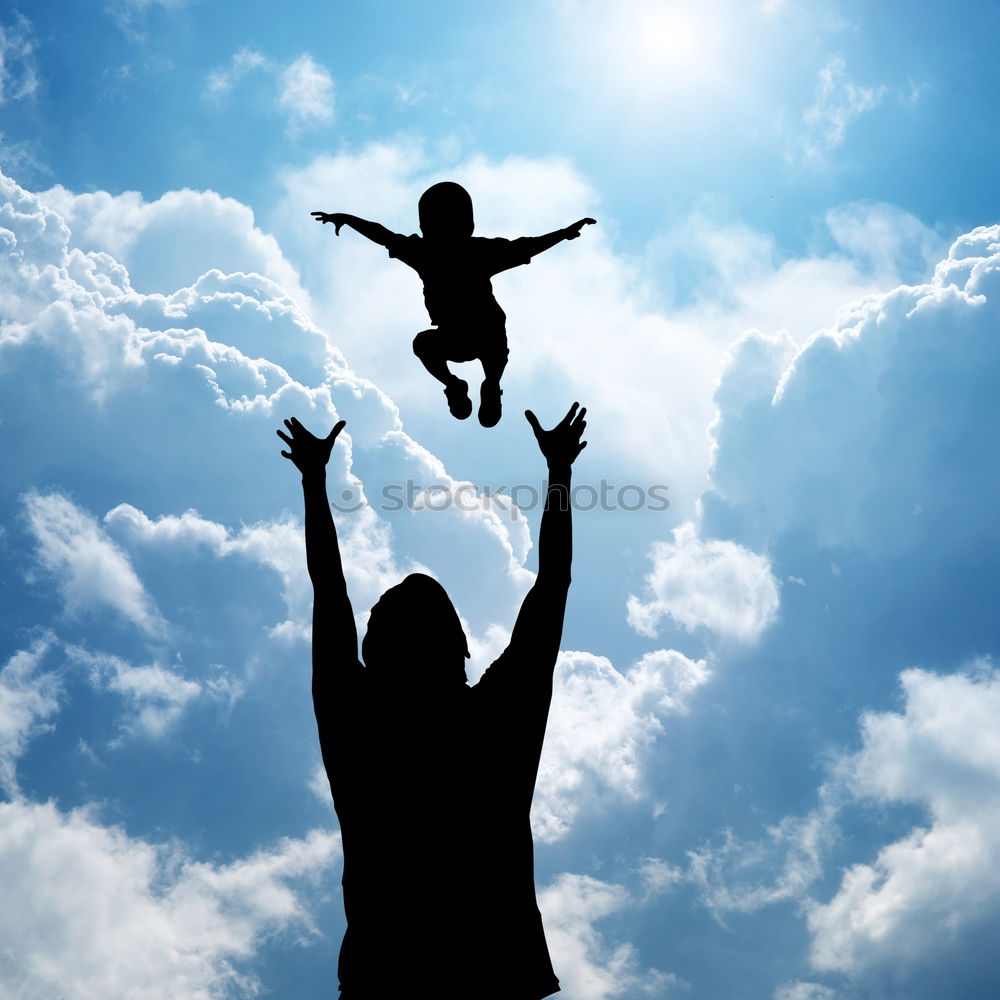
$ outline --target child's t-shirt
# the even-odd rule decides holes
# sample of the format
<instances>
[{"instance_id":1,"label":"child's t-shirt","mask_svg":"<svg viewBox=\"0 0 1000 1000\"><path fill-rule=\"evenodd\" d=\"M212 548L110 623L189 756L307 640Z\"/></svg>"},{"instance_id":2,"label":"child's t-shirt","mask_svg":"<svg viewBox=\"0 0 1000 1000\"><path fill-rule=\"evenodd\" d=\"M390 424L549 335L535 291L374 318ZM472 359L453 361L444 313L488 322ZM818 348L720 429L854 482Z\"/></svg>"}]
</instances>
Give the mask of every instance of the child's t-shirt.
<instances>
[{"instance_id":1,"label":"child's t-shirt","mask_svg":"<svg viewBox=\"0 0 1000 1000\"><path fill-rule=\"evenodd\" d=\"M397 258L415 270L422 278L425 304L432 323L438 325L471 320L504 322L505 315L493 295L491 280L493 275L522 264L527 264L538 250L536 237L527 237L515 239L471 237L446 241L432 241L420 236L395 234L385 244L390 257Z\"/></svg>"}]
</instances>

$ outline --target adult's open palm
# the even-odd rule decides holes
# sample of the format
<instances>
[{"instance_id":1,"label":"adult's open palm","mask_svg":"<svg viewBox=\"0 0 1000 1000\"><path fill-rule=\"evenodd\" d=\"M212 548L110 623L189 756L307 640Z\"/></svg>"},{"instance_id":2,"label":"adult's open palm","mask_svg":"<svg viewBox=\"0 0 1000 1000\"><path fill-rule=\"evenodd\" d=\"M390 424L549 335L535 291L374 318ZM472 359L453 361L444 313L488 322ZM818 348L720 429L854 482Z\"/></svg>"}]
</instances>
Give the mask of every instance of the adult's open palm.
<instances>
[{"instance_id":1,"label":"adult's open palm","mask_svg":"<svg viewBox=\"0 0 1000 1000\"><path fill-rule=\"evenodd\" d=\"M342 419L334 426L329 435L323 438L318 438L306 429L296 418L292 418L283 422L290 433L286 433L279 429L275 432L288 445L290 450L281 452L282 456L292 461L303 474L307 472L322 470L328 462L336 439L346 424Z\"/></svg>"},{"instance_id":2,"label":"adult's open palm","mask_svg":"<svg viewBox=\"0 0 1000 1000\"><path fill-rule=\"evenodd\" d=\"M525 415L532 428L540 449L550 466L571 465L586 445L581 439L586 426L586 408L580 408L578 403L574 403L562 420L552 429L546 430L541 427L535 414L530 410L525 410Z\"/></svg>"}]
</instances>

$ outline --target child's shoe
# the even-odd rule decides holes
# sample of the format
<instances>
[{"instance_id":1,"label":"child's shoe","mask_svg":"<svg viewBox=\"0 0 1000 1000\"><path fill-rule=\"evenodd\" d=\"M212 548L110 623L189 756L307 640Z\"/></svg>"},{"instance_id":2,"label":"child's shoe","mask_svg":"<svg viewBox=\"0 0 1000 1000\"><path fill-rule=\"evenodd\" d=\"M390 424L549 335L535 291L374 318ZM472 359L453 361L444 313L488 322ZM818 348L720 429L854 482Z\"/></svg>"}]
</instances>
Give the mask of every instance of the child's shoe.
<instances>
[{"instance_id":1,"label":"child's shoe","mask_svg":"<svg viewBox=\"0 0 1000 1000\"><path fill-rule=\"evenodd\" d=\"M468 393L468 383L461 379L457 379L444 389L451 414L458 419L466 419L472 413L472 403Z\"/></svg>"},{"instance_id":2,"label":"child's shoe","mask_svg":"<svg viewBox=\"0 0 1000 1000\"><path fill-rule=\"evenodd\" d=\"M503 391L500 387L498 382L492 381L483 381L480 392L481 400L478 415L479 422L485 427L493 427L498 423L501 417L501 398Z\"/></svg>"}]
</instances>

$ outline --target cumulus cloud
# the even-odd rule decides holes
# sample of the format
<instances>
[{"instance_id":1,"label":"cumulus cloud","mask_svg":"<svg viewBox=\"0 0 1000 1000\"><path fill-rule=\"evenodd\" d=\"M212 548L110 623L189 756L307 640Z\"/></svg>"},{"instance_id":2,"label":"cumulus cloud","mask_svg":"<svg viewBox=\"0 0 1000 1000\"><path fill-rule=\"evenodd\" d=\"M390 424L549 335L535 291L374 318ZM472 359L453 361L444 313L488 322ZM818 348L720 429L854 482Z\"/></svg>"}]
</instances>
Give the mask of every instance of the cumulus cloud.
<instances>
[{"instance_id":1,"label":"cumulus cloud","mask_svg":"<svg viewBox=\"0 0 1000 1000\"><path fill-rule=\"evenodd\" d=\"M662 718L687 710L687 698L711 676L704 660L694 661L673 650L658 650L646 654L622 674L606 658L583 652L561 652L555 675L553 697L533 802L532 823L536 837L549 842L567 835L579 811L611 797L637 801L647 790L646 758L663 726Z\"/></svg>"},{"instance_id":2,"label":"cumulus cloud","mask_svg":"<svg viewBox=\"0 0 1000 1000\"><path fill-rule=\"evenodd\" d=\"M44 728L44 720L56 712L61 685L55 673L39 673L39 665L53 645L53 636L47 635L38 639L28 648L15 653L0 670L0 787L11 798L17 797L16 763L32 736Z\"/></svg>"},{"instance_id":3,"label":"cumulus cloud","mask_svg":"<svg viewBox=\"0 0 1000 1000\"><path fill-rule=\"evenodd\" d=\"M199 862L174 846L158 845L129 836L122 828L104 826L90 810L59 811L53 803L0 803L0 867L7 901L0 914L0 936L5 941L4 978L6 989L16 996L65 995L100 996L115 1000L184 996L196 1000L212 1000L235 993L254 995L263 985L247 967L263 939L286 931L314 934L307 887L324 876L340 860L340 834L318 830L224 865Z\"/></svg>"},{"instance_id":4,"label":"cumulus cloud","mask_svg":"<svg viewBox=\"0 0 1000 1000\"><path fill-rule=\"evenodd\" d=\"M91 516L58 493L43 495L32 491L24 499L28 521L37 543L37 563L51 579L62 598L66 613L73 616L110 609L146 633L163 632L166 624L136 573L128 557L100 527Z\"/></svg>"},{"instance_id":5,"label":"cumulus cloud","mask_svg":"<svg viewBox=\"0 0 1000 1000\"><path fill-rule=\"evenodd\" d=\"M771 546L791 531L805 531L818 547L862 548L868 559L919 551L925 566L944 556L943 549L965 549L973 537L992 538L995 534L988 499L1000 481L1000 467L987 430L996 407L993 391L975 375L996 364L997 345L989 333L996 321L1000 228L983 227L957 240L928 283L907 285L845 305L833 326L818 332L796 352L777 338L751 332L735 345L717 393L716 449L710 488L702 503L707 528L751 545ZM930 485L931 470L937 470L933 490Z\"/></svg>"},{"instance_id":6,"label":"cumulus cloud","mask_svg":"<svg viewBox=\"0 0 1000 1000\"><path fill-rule=\"evenodd\" d=\"M610 943L594 925L602 919L625 911L633 902L625 886L599 880L587 875L564 873L538 893L538 904L543 918L549 950L563 991L576 1000L613 1000L620 997L663 997L686 987L677 976L654 969L643 969L636 947L626 942Z\"/></svg>"},{"instance_id":7,"label":"cumulus cloud","mask_svg":"<svg viewBox=\"0 0 1000 1000\"><path fill-rule=\"evenodd\" d=\"M198 280L212 271L244 276L262 275L281 287L271 298L289 297L306 308L309 300L300 285L296 271L285 258L275 238L260 229L251 208L211 191L173 190L148 203L140 193L128 191L115 196L103 191L76 194L59 185L37 195L42 205L56 213L70 230L65 239L74 250L107 254L127 268L128 283L117 282L121 291L137 289L160 293L197 285ZM40 211L28 201L26 214Z\"/></svg>"},{"instance_id":8,"label":"cumulus cloud","mask_svg":"<svg viewBox=\"0 0 1000 1000\"><path fill-rule=\"evenodd\" d=\"M845 871L838 891L827 904L813 903L807 912L815 967L857 975L875 966L909 974L957 948L973 929L995 926L1000 908L1000 740L995 722L1000 706L1000 671L983 662L967 671L944 675L912 668L900 676L905 704L901 712L867 713L862 720L862 748L847 761L847 790L858 799L915 805L925 811L926 819L903 837L881 848L872 863L856 864Z\"/></svg>"},{"instance_id":9,"label":"cumulus cloud","mask_svg":"<svg viewBox=\"0 0 1000 1000\"><path fill-rule=\"evenodd\" d=\"M6 309L0 344L11 364L36 362L38 347L48 353L36 377L44 382L58 375L86 388L93 399L119 418L101 422L102 449L81 433L85 444L102 462L116 435L128 425L142 423L148 432L126 443L134 462L146 455L152 468L173 471L158 478L158 505L202 494L214 502L219 484L194 473L192 442L229 440L244 460L225 467L231 490L246 480L240 497L266 509L260 497L294 496L251 474L265 448L268 461L281 466L273 421L293 413L318 430L345 416L350 427L331 464L330 495L353 512L341 524L361 602L375 602L374 587L388 583L387 526L369 507L358 471L380 482L439 484L453 493L462 485L448 474L440 460L404 433L395 404L371 382L356 375L327 337L276 282L252 271L227 274L212 268L178 291L138 293L130 282L144 235L158 228L166 248L162 269L169 275L176 263L190 277L179 234L192 214L202 216L216 247L228 245L248 266L270 262L279 273L280 249L253 228L250 212L232 201L188 192L147 205L137 196L76 196L57 188L45 194L46 204L3 177L8 201L0 213L13 252L2 260ZM522 566L531 548L527 524L477 493L471 508L399 516L393 526L413 552L410 568L427 564L440 553L442 536L453 542L457 531L471 543L469 563L453 567L468 576L500 570L501 595L472 590L476 604L461 609L477 631L512 617L533 576ZM282 575L293 626L304 621L309 591L300 563L301 547L293 522L271 517L263 528L246 532L241 544ZM166 420L152 414L149 402L159 397L187 401L169 408ZM99 246L115 246L131 261L128 269ZM72 236L62 211L84 236ZM92 408L85 406L76 421L86 421ZM260 435L251 446L247 426ZM461 574L445 583L461 585Z\"/></svg>"},{"instance_id":10,"label":"cumulus cloud","mask_svg":"<svg viewBox=\"0 0 1000 1000\"><path fill-rule=\"evenodd\" d=\"M675 529L673 543L655 542L651 554L654 565L646 580L650 597L646 602L631 594L628 601L628 621L640 634L655 637L660 619L668 615L689 631L704 626L722 637L747 642L755 640L774 619L779 606L779 591L767 559L729 541L712 539L701 541L694 523L688 522Z\"/></svg>"},{"instance_id":11,"label":"cumulus cloud","mask_svg":"<svg viewBox=\"0 0 1000 1000\"><path fill-rule=\"evenodd\" d=\"M323 66L315 62L309 54L302 54L281 73L279 105L289 116L290 127L297 129L313 126L320 126L332 123L334 116L334 90L332 76Z\"/></svg>"},{"instance_id":12,"label":"cumulus cloud","mask_svg":"<svg viewBox=\"0 0 1000 1000\"><path fill-rule=\"evenodd\" d=\"M798 142L798 153L806 163L822 162L834 150L843 144L849 125L862 114L878 106L885 92L885 86L863 87L856 84L847 73L844 59L836 55L830 59L820 71L815 101L802 115L804 130Z\"/></svg>"}]
</instances>

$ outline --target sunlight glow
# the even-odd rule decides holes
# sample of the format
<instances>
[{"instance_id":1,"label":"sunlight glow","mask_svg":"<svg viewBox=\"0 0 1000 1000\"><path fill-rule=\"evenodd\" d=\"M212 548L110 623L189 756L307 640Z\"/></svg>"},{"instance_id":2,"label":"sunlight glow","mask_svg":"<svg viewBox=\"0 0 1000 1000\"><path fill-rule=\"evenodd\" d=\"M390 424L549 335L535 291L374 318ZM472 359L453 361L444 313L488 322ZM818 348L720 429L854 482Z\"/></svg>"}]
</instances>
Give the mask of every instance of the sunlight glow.
<instances>
[{"instance_id":1,"label":"sunlight glow","mask_svg":"<svg viewBox=\"0 0 1000 1000\"><path fill-rule=\"evenodd\" d=\"M654 91L669 89L683 90L713 74L718 64L717 26L711 24L704 13L690 5L679 3L656 3L633 8L620 16L613 33L616 38L616 61L624 78L634 87Z\"/></svg>"}]
</instances>

